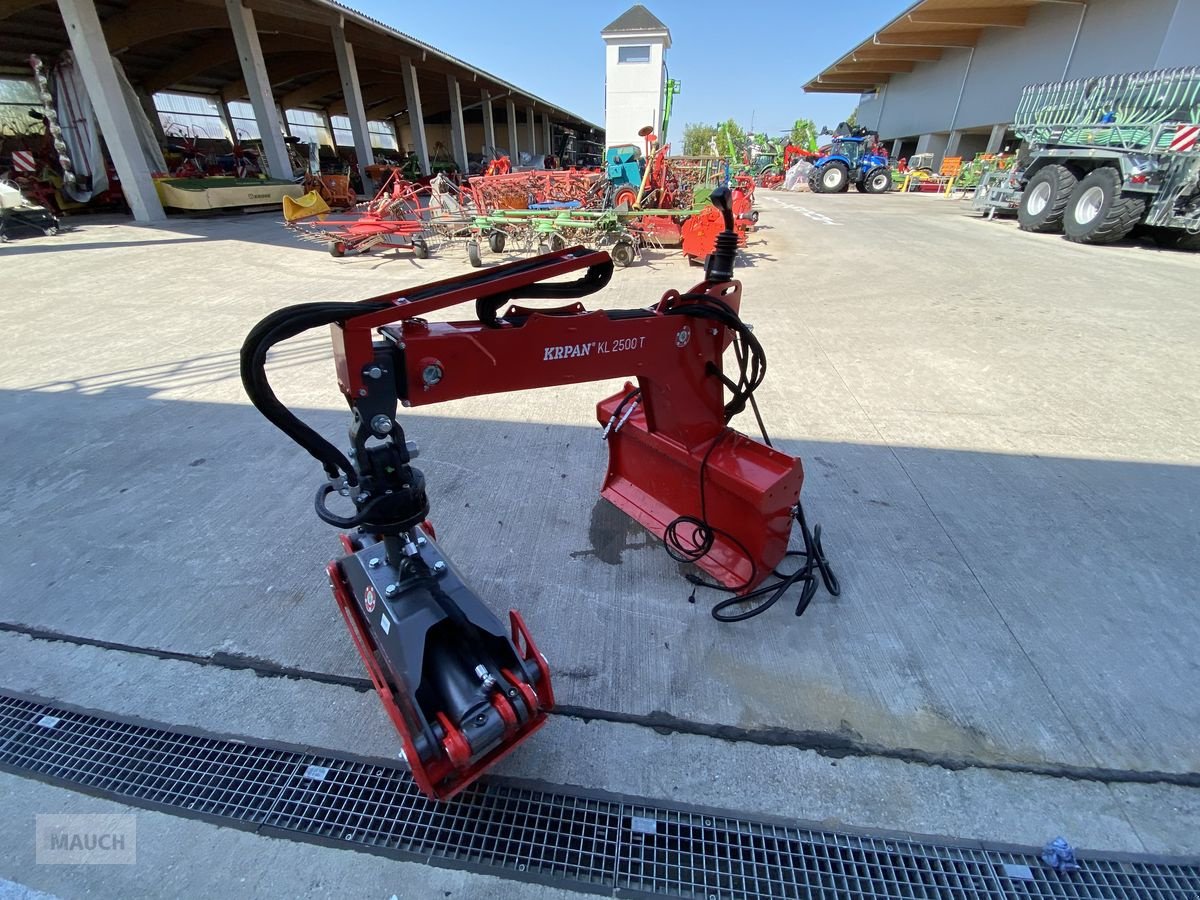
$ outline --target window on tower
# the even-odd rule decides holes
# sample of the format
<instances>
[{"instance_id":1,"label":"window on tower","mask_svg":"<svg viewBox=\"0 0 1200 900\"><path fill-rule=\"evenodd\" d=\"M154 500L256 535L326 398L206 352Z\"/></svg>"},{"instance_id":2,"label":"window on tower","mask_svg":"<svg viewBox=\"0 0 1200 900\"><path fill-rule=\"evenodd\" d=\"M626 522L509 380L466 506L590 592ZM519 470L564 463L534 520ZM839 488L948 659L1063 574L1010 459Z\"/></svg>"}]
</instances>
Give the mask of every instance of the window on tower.
<instances>
[{"instance_id":1,"label":"window on tower","mask_svg":"<svg viewBox=\"0 0 1200 900\"><path fill-rule=\"evenodd\" d=\"M629 63L650 63L650 45L631 45L618 47L618 62L622 64Z\"/></svg>"}]
</instances>

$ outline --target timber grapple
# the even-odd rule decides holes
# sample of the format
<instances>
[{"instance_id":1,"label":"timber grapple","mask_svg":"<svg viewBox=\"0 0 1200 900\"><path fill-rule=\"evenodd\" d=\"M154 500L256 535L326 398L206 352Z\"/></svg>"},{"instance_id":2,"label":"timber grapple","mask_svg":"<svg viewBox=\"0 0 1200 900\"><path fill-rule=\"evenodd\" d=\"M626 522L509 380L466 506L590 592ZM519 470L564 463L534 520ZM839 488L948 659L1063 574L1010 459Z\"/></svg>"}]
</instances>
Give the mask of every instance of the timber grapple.
<instances>
[{"instance_id":1,"label":"timber grapple","mask_svg":"<svg viewBox=\"0 0 1200 900\"><path fill-rule=\"evenodd\" d=\"M810 532L798 502L804 474L798 459L730 427L729 422L749 405L762 426L753 394L765 375L765 353L740 315L741 285L732 278L738 243L730 192L722 187L712 195L725 224L706 263L704 281L684 293L672 289L646 309L587 311L579 300L606 287L614 270L609 254L575 247L354 303L320 302L288 307L266 317L248 335L242 350L242 379L248 395L262 414L317 460L326 471L313 500L318 518L342 530L343 555L326 568L337 604L400 740L418 786L431 797L448 799L542 727L555 702L549 667L517 611L501 622L449 560L429 520L430 506L414 443L407 441L397 410L480 395L632 376L637 379L596 406L610 458L600 494L661 539L674 559L694 564L693 584L729 593L713 610L714 618L734 622L763 612L794 585L802 585L797 614L805 611L821 580L833 594L839 589L821 548L819 527ZM350 450L344 454L279 403L265 375L269 348L310 329L331 326L338 385L350 409ZM431 312L473 301L476 315L467 321L432 322ZM786 556L802 558L788 575L778 571ZM722 358L732 346L736 369L726 373ZM788 550L794 527L801 534L803 549Z\"/></svg>"}]
</instances>

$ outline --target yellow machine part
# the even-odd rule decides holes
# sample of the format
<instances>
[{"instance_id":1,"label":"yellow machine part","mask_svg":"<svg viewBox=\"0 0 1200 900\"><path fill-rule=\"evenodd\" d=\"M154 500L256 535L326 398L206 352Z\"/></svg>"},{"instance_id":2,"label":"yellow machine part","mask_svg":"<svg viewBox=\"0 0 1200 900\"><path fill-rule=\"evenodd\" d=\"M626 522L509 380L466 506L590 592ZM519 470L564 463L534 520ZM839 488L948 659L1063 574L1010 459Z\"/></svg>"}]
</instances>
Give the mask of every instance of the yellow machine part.
<instances>
[{"instance_id":1,"label":"yellow machine part","mask_svg":"<svg viewBox=\"0 0 1200 900\"><path fill-rule=\"evenodd\" d=\"M318 192L314 190L298 198L293 198L289 196L284 196L282 202L283 213L285 220L289 222L331 212L329 206Z\"/></svg>"}]
</instances>

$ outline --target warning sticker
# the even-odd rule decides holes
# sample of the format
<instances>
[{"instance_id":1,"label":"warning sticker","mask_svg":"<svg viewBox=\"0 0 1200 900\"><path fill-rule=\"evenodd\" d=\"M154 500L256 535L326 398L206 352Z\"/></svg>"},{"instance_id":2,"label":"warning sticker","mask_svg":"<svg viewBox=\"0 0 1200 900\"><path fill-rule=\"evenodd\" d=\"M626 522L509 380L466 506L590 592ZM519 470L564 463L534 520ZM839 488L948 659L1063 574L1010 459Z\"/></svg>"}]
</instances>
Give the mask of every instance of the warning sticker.
<instances>
[{"instance_id":1,"label":"warning sticker","mask_svg":"<svg viewBox=\"0 0 1200 900\"><path fill-rule=\"evenodd\" d=\"M381 626L384 633L388 634L390 633L391 623L386 611L381 613Z\"/></svg>"},{"instance_id":2,"label":"warning sticker","mask_svg":"<svg viewBox=\"0 0 1200 900\"><path fill-rule=\"evenodd\" d=\"M366 591L364 599L364 605L367 612L372 613L376 606L377 596L373 587L369 586Z\"/></svg>"}]
</instances>

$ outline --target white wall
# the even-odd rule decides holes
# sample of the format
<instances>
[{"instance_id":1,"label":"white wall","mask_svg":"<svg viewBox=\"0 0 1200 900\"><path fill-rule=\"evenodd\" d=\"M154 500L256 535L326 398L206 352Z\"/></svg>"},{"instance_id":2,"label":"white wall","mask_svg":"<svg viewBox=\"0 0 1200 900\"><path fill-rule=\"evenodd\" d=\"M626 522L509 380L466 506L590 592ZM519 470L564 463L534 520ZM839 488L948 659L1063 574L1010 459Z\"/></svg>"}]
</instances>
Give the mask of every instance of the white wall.
<instances>
[{"instance_id":1,"label":"white wall","mask_svg":"<svg viewBox=\"0 0 1200 900\"><path fill-rule=\"evenodd\" d=\"M661 124L665 86L664 43L662 38L623 36L606 38L606 84L605 117L607 147L625 144L644 145L644 139L638 136L638 130L649 124L657 130ZM620 46L646 46L650 46L650 61L646 63L618 63L618 51Z\"/></svg>"},{"instance_id":2,"label":"white wall","mask_svg":"<svg viewBox=\"0 0 1200 900\"><path fill-rule=\"evenodd\" d=\"M1154 68L1164 68L1196 65L1200 64L1200 53L1197 46L1197 35L1200 35L1200 3L1189 0L1177 0L1176 8Z\"/></svg>"},{"instance_id":3,"label":"white wall","mask_svg":"<svg viewBox=\"0 0 1200 900\"><path fill-rule=\"evenodd\" d=\"M962 84L970 51L948 48L939 62L918 63L912 73L893 75L885 99L870 105L876 110L863 109L873 116L883 106L878 128L884 139L951 131L982 127L1011 122L1022 88L1028 83L1061 80L1064 76L1072 78L1173 66L1200 65L1200 0L1090 0L1073 57L1070 52L1080 21L1080 8L1073 5L1049 3L1033 7L1025 28L986 28L975 50L964 89ZM953 116L960 88L964 91L957 121Z\"/></svg>"}]
</instances>

